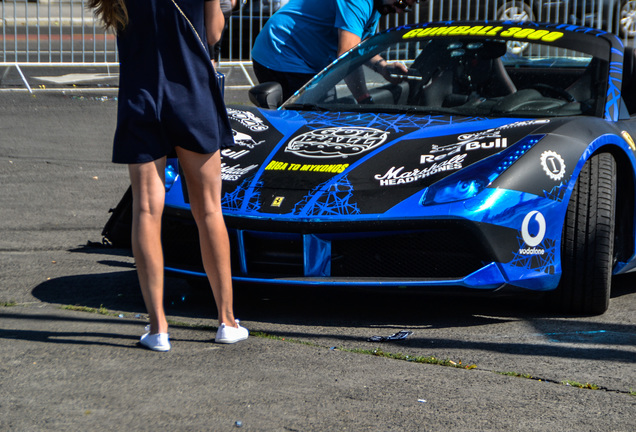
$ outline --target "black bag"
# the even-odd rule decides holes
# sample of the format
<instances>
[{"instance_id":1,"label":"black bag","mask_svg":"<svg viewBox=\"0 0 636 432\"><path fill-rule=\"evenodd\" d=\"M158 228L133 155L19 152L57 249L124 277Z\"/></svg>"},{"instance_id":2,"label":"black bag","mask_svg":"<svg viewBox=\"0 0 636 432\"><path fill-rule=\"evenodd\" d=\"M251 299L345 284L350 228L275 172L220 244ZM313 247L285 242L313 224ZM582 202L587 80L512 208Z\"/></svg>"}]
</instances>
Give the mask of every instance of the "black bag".
<instances>
[{"instance_id":1,"label":"black bag","mask_svg":"<svg viewBox=\"0 0 636 432\"><path fill-rule=\"evenodd\" d=\"M132 211L132 187L129 187L124 194L120 201L115 208L108 211L112 214L106 223L102 231L102 243L117 248L131 249Z\"/></svg>"}]
</instances>

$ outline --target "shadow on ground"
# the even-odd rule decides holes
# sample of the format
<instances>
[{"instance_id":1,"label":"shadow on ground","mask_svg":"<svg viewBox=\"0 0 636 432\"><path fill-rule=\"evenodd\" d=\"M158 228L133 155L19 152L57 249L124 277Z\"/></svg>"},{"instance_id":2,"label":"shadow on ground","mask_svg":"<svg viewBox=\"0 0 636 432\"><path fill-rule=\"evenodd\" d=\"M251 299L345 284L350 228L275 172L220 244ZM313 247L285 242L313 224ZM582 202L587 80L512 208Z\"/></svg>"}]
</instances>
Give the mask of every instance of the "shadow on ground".
<instances>
[{"instance_id":1,"label":"shadow on ground","mask_svg":"<svg viewBox=\"0 0 636 432\"><path fill-rule=\"evenodd\" d=\"M545 308L541 297L535 295L495 297L491 295L477 296L433 295L393 290L378 291L340 287L314 287L235 284L235 307L237 315L250 320L286 324L332 326L380 326L398 322L411 325L425 325L439 328L482 325L516 319L560 318ZM131 255L126 249L107 248L95 243L72 250L77 253L111 255L113 259L98 262L109 267L122 267L121 271L63 277L50 280L34 288L33 295L43 302L76 305L95 308L104 307L112 310L135 313L145 313L134 266L116 258ZM180 278L166 277L165 290L165 304L168 315L198 318L216 318L216 311L211 291L201 279L190 281ZM636 292L636 275L625 275L614 278L613 299Z\"/></svg>"},{"instance_id":2,"label":"shadow on ground","mask_svg":"<svg viewBox=\"0 0 636 432\"><path fill-rule=\"evenodd\" d=\"M484 350L489 352L564 358L607 359L633 364L636 360L631 349L636 343L636 330L634 326L587 317L558 316L545 310L540 297L446 296L394 291L371 291L344 287L336 288L236 284L235 289L235 313L244 320L268 328L267 332L276 336L311 340L331 344L334 337L342 343L366 343L370 335L391 335L399 327L417 331L406 340L383 344L382 348L392 350L391 345L399 345L400 349L415 348L434 349ZM49 280L34 288L33 295L43 302L97 308L104 307L113 311L143 316L145 311L133 264L117 258L129 254L124 249L106 249L112 258L99 263L118 270L101 273L69 276ZM165 284L165 304L167 314L173 318L216 319L216 310L210 289L201 280L191 281L167 276ZM497 330L489 337L469 337L487 333L489 326L521 320L535 329L512 338L506 337ZM636 292L636 275L615 277L612 297L616 299ZM103 246L90 245L73 250L78 253L106 254ZM451 329L451 334L423 332L429 329ZM452 329L475 328L457 335Z\"/></svg>"}]
</instances>

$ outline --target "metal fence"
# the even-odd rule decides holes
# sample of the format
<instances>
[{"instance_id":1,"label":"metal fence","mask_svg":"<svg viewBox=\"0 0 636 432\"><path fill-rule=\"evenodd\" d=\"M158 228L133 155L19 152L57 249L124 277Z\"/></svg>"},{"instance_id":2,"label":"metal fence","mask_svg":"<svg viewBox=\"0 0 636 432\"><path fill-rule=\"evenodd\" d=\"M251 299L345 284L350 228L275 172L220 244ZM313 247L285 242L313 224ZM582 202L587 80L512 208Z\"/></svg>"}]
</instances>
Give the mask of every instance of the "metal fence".
<instances>
[{"instance_id":1,"label":"metal fence","mask_svg":"<svg viewBox=\"0 0 636 432\"><path fill-rule=\"evenodd\" d=\"M38 66L102 66L108 68L117 66L118 60L114 34L104 31L101 24L87 8L85 0L2 0L0 4L0 84L9 67L16 67L27 87L29 87L20 68ZM419 21L431 21L485 19L504 19L558 22L584 25L611 31L620 35L628 43L636 34L636 0L563 0L559 1L539 0L430 0L418 2L410 13L399 15L389 15L381 21L381 29ZM293 0L238 0L243 3L232 15L222 43L221 67L241 67L245 72L245 66L251 63L251 47L254 39L266 21L281 5Z\"/></svg>"},{"instance_id":2,"label":"metal fence","mask_svg":"<svg viewBox=\"0 0 636 432\"><path fill-rule=\"evenodd\" d=\"M406 14L391 14L381 21L380 29L418 22L434 21L488 19L567 23L588 26L613 32L627 40L636 36L636 0L422 0L415 4L412 11ZM290 0L244 0L244 6L235 12L229 21L223 48L223 58L227 61L251 61L250 49L256 36L270 15Z\"/></svg>"}]
</instances>

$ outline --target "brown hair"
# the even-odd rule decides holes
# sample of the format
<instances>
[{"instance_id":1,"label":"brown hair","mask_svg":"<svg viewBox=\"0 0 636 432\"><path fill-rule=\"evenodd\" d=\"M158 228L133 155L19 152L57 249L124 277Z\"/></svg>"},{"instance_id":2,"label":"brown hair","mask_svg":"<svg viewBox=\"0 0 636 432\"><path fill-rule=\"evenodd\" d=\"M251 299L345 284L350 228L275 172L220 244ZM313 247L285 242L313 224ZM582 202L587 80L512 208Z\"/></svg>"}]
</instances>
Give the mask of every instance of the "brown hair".
<instances>
[{"instance_id":1,"label":"brown hair","mask_svg":"<svg viewBox=\"0 0 636 432\"><path fill-rule=\"evenodd\" d=\"M94 9L97 16L101 17L106 29L113 28L116 32L124 29L128 22L128 14L124 0L88 0L88 6Z\"/></svg>"}]
</instances>

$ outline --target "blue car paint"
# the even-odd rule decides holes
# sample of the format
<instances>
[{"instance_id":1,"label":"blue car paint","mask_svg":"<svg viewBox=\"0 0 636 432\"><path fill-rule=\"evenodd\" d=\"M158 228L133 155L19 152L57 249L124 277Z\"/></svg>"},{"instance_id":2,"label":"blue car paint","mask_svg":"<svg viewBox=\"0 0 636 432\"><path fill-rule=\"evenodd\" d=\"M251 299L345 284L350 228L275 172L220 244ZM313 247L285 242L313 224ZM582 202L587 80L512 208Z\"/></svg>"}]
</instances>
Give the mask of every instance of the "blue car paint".
<instances>
[{"instance_id":1,"label":"blue car paint","mask_svg":"<svg viewBox=\"0 0 636 432\"><path fill-rule=\"evenodd\" d=\"M372 114L322 113L258 110L258 114L283 135L254 175L239 188L242 198L224 196L225 203L239 203L224 206L225 215L262 221L327 222L348 221L353 213L355 220L426 220L457 219L507 228L517 232L518 249L511 252L511 259L487 263L480 269L460 279L397 281L369 280L346 281L330 279L331 240L338 234L303 234L305 278L265 278L234 275L235 281L244 281L281 284L381 286L399 287L456 286L492 290L507 284L537 291L552 290L558 285L561 272L560 252L564 217L568 201L579 173L590 156L601 148L614 148L628 157L632 170L636 169L635 149L617 133L608 132L587 143L581 141L574 166L570 165L567 178L553 190L545 190L540 194L499 187L489 187L470 199L428 206L422 206L423 188L382 213L358 213L347 211L343 205L338 212L318 216L311 214L312 204L329 192L334 185L346 184L348 174L393 146L407 140L424 140L444 135L456 135L493 129L527 119L493 118L452 118ZM317 128L342 124L349 125L380 126L399 133L407 124L416 128L376 148L350 165L347 169L317 187L302 206L286 214L264 214L257 203L261 189L261 177L280 149L302 128ZM611 53L609 85L605 104L604 117L610 130L621 116L620 81L622 73L622 51L614 48ZM188 210L180 185L181 178L177 177L173 187L166 193L166 207ZM615 267L615 275L636 268L636 257L632 256ZM168 271L205 277L202 272L166 267ZM240 251L242 273L248 273L244 249ZM524 240L540 237L541 242L529 246ZM542 145L550 142L551 136L558 139L558 133L548 134ZM525 252L542 248L546 253L539 255ZM231 227L241 239L244 230ZM572 30L574 26L558 25L555 27ZM608 34L601 31L593 30L596 36ZM285 233L269 233L273 236L284 237ZM511 143L509 150L518 144ZM623 45L616 39L618 47Z\"/></svg>"},{"instance_id":2,"label":"blue car paint","mask_svg":"<svg viewBox=\"0 0 636 432\"><path fill-rule=\"evenodd\" d=\"M470 220L485 223L494 223L516 229L522 225L523 216L534 209L542 209L547 219L552 219L551 213L560 209L549 199L531 194L499 189L489 189L481 194L469 200L424 208L419 202L420 192L383 214L358 215L357 219L395 218L397 220L405 218L437 219L441 216ZM558 283L559 266L554 264L558 260L561 226L554 224L547 230L545 242L551 245L546 251L551 258L544 260L545 264L539 267L531 268L528 261L519 256L508 264L498 263L487 264L484 268L460 280L435 281L397 282L381 282L386 286L464 286L472 288L494 289L506 283L519 286L530 287L536 290L553 289ZM306 235L304 259L306 266L305 277L324 277L328 275L330 255L329 242L319 235ZM188 205L184 203L182 189L180 185L181 178L177 178L174 185L166 195L166 206L188 209ZM496 119L484 121L480 119L477 126L468 127L464 132L473 132L491 127L497 127L519 121L519 119ZM445 124L444 126L434 126L431 133L425 128L405 136L411 138L420 138L436 136L441 128L453 127L453 133L457 134L457 126ZM361 159L355 164L361 164L373 157L377 157L384 149L396 143L390 142ZM302 212L296 215L278 215L276 219L288 218L294 220L311 220L308 216ZM234 276L236 280L249 280L265 283L281 283L281 280L245 278ZM322 217L323 221L346 220L341 214L330 217ZM267 219L268 216L256 216L254 211L247 211L241 216ZM508 220L502 221L499 208L510 214ZM485 208L483 204L496 194L497 199ZM345 177L346 173L331 179L332 184ZM343 281L329 282L324 280L319 283L338 285ZM355 285L366 285L370 282L355 282ZM246 265L243 260L241 267L246 270ZM166 268L177 273L178 269ZM192 273L204 277L204 273ZM284 139L278 146L284 144ZM561 214L557 220L562 219Z\"/></svg>"}]
</instances>

